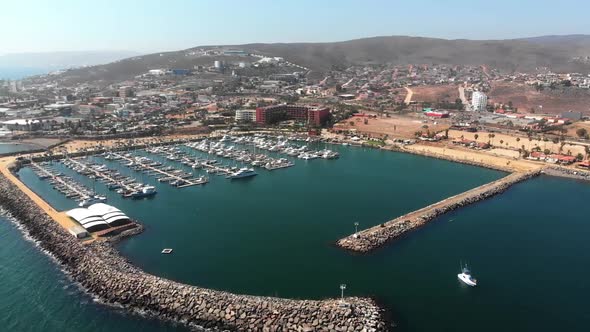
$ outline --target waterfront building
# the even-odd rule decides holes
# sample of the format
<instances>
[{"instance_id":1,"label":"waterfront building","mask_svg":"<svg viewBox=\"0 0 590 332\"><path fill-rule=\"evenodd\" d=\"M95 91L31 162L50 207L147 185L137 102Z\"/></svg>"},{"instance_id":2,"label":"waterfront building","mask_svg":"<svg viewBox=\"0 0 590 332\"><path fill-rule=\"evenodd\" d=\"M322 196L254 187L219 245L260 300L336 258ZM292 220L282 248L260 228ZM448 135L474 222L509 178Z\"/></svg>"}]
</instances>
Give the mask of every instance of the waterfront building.
<instances>
[{"instance_id":1,"label":"waterfront building","mask_svg":"<svg viewBox=\"0 0 590 332\"><path fill-rule=\"evenodd\" d=\"M256 122L256 110L237 110L235 116L235 121L238 122L242 121L245 122Z\"/></svg>"},{"instance_id":2,"label":"waterfront building","mask_svg":"<svg viewBox=\"0 0 590 332\"><path fill-rule=\"evenodd\" d=\"M479 91L474 91L472 97L472 106L474 111L484 111L486 110L487 102L487 97L484 93Z\"/></svg>"},{"instance_id":3,"label":"waterfront building","mask_svg":"<svg viewBox=\"0 0 590 332\"><path fill-rule=\"evenodd\" d=\"M260 124L270 124L287 120L294 120L298 122L302 122L307 124L320 126L327 121L330 115L330 111L329 108L320 108L301 105L297 105L279 104L281 105L276 105L264 107L260 107L256 109L256 122Z\"/></svg>"},{"instance_id":4,"label":"waterfront building","mask_svg":"<svg viewBox=\"0 0 590 332\"><path fill-rule=\"evenodd\" d=\"M112 206L102 203L97 203L85 208L77 208L67 211L66 214L81 225L85 229L89 232L95 232L118 226L124 225L130 223L130 219L120 210Z\"/></svg>"}]
</instances>

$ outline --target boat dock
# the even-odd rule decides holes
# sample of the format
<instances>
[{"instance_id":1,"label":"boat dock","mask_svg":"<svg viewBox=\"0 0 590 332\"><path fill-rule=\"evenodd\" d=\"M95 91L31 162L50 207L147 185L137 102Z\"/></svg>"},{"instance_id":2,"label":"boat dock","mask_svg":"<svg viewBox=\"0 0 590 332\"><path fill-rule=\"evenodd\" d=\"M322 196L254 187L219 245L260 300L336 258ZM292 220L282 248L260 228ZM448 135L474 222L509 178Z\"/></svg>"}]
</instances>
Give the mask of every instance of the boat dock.
<instances>
[{"instance_id":1,"label":"boat dock","mask_svg":"<svg viewBox=\"0 0 590 332\"><path fill-rule=\"evenodd\" d=\"M165 182L177 181L182 184L177 185L178 188L182 188L204 184L208 182L208 179L204 178L187 178L183 176L178 175L171 171L167 171L145 163L143 163L138 159L134 159L117 153L113 153L116 157L129 162L130 163L135 163L143 169L154 174L158 173L163 176L158 179L159 182Z\"/></svg>"},{"instance_id":2,"label":"boat dock","mask_svg":"<svg viewBox=\"0 0 590 332\"><path fill-rule=\"evenodd\" d=\"M116 179L110 176L107 172L103 172L96 169L86 164L71 158L66 159L71 163L76 165L81 168L87 170L92 173L98 178L104 179L110 183L113 183L118 185L126 191L131 192L137 189L136 186L132 186L135 182L130 183L121 179Z\"/></svg>"},{"instance_id":3,"label":"boat dock","mask_svg":"<svg viewBox=\"0 0 590 332\"><path fill-rule=\"evenodd\" d=\"M78 198L82 199L90 196L89 191L85 188L78 185L75 185L76 183L72 181L65 181L62 175L53 173L35 162L31 161L31 166L41 179L50 179L51 183L55 184L54 188L61 192L69 198Z\"/></svg>"}]
</instances>

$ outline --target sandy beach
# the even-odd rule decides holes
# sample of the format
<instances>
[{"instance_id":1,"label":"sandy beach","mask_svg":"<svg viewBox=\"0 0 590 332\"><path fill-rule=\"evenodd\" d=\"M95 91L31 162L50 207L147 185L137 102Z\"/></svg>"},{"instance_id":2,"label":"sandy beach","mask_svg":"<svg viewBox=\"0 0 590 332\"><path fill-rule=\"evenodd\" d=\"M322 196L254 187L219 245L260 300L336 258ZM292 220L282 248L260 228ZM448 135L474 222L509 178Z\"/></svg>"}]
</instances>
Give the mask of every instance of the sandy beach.
<instances>
[{"instance_id":1,"label":"sandy beach","mask_svg":"<svg viewBox=\"0 0 590 332\"><path fill-rule=\"evenodd\" d=\"M406 145L402 151L406 151L443 159L452 160L458 162L467 162L478 163L483 165L487 165L492 168L507 169L516 172L528 171L542 168L547 165L543 163L507 157L482 150L478 151L454 146L439 146L422 144Z\"/></svg>"}]
</instances>

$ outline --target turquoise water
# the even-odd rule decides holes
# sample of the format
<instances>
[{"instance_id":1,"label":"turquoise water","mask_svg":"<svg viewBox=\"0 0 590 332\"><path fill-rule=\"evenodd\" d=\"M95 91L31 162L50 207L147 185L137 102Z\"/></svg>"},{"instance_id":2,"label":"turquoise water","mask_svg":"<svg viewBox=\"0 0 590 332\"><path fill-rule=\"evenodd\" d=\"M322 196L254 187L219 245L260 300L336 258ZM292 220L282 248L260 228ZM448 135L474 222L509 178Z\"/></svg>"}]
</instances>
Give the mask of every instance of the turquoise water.
<instances>
[{"instance_id":1,"label":"turquoise water","mask_svg":"<svg viewBox=\"0 0 590 332\"><path fill-rule=\"evenodd\" d=\"M119 247L123 254L147 271L173 279L202 286L242 293L300 298L338 297L340 283L347 283L346 295L375 296L390 310L401 331L459 331L536 330L540 331L581 330L590 323L590 314L585 305L590 282L587 264L590 254L590 224L586 222L590 209L585 203L590 195L590 186L586 183L548 177L542 177L517 185L502 195L444 216L425 227L369 255L352 255L334 247L333 242L354 230L353 222L358 221L362 228L377 224L450 195L500 177L503 173L405 154L355 148L340 148L341 160L297 161L296 167L272 172L260 171L260 175L248 181L231 181L216 176L206 186L176 189L125 169L129 173L158 185L159 194L152 200L130 201L108 191L109 202L146 225L146 232L121 243ZM25 168L20 177L59 210L75 206ZM480 283L477 288L466 288L457 281L460 260L468 261ZM144 321L90 304L83 310L98 310L100 315L114 315L132 326ZM59 282L59 272L42 272L50 285ZM84 296L75 294L60 300L79 304ZM27 327L29 314L23 312L13 317ZM174 255L159 255L163 247L174 248ZM145 326L158 330L167 328L148 321ZM76 174L78 178L90 187L93 183ZM96 184L97 191L107 193L102 184Z\"/></svg>"}]
</instances>

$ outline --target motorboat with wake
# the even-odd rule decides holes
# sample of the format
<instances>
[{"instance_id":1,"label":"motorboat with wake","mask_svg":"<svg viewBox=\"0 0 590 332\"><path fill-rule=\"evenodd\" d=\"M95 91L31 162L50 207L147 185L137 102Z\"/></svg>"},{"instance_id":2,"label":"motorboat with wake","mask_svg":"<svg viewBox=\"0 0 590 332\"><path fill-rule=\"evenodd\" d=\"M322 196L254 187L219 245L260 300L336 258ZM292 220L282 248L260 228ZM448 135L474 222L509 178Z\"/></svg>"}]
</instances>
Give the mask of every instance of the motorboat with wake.
<instances>
[{"instance_id":1,"label":"motorboat with wake","mask_svg":"<svg viewBox=\"0 0 590 332\"><path fill-rule=\"evenodd\" d=\"M465 266L461 266L461 273L457 275L459 280L466 284L467 285L472 287L477 285L477 281L476 279L472 277L471 273L466 264Z\"/></svg>"}]
</instances>

